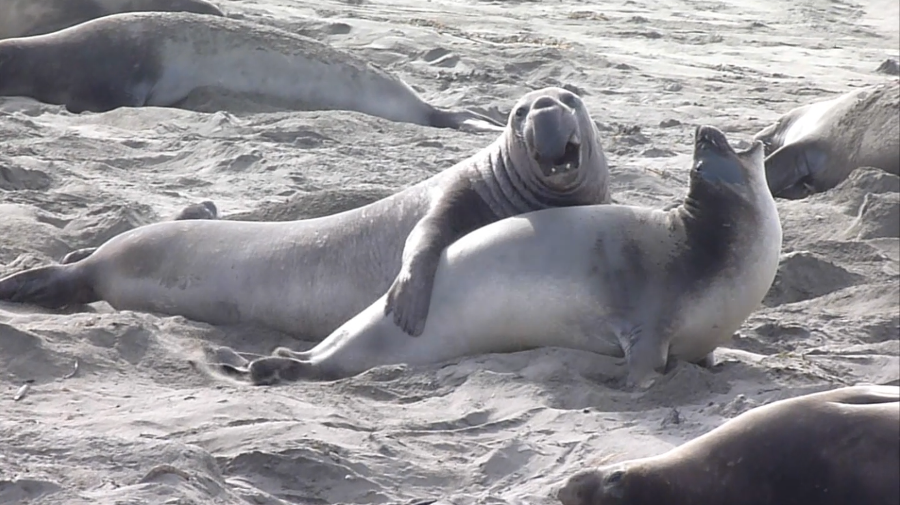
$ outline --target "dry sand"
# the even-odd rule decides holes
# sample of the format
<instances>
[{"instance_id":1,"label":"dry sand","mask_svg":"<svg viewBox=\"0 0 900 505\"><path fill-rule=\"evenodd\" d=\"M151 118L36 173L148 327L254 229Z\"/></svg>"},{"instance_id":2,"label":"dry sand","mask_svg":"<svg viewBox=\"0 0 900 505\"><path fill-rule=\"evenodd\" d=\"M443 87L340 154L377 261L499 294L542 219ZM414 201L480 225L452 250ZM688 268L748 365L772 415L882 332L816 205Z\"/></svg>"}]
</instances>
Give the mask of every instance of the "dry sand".
<instances>
[{"instance_id":1,"label":"dry sand","mask_svg":"<svg viewBox=\"0 0 900 505\"><path fill-rule=\"evenodd\" d=\"M763 402L846 384L897 384L900 378L898 177L860 170L838 189L800 202L778 202L785 231L784 258L775 284L761 309L746 322L713 371L682 365L646 394L618 389L614 360L556 348L478 357L426 368L383 367L347 380L266 388L239 387L214 381L192 369L188 360L205 341L263 354L277 345L311 345L250 328L216 328L177 317L111 311L106 304L64 313L0 303L0 504L376 504L438 499L440 504L554 503L552 489L584 465L659 453ZM875 72L881 63L899 52L897 0L800 0L789 2L750 0L616 0L598 5L580 1L376 0L297 2L289 0L219 0L227 12L303 33L363 54L408 79L429 101L505 114L520 95L533 88L564 84L581 90L604 135L616 202L663 207L685 193L693 126L704 122L722 128L738 146L782 113L798 105L892 78ZM1 99L0 104L0 275L56 260L74 248L96 245L131 227L170 216L187 203L212 198L226 218L293 219L361 205L428 177L485 146L492 137L400 124L350 112L244 113L238 103L224 103L230 112L205 113L161 108L128 109L78 116L26 99ZM28 380L34 381L24 399L13 401L14 393Z\"/></svg>"}]
</instances>

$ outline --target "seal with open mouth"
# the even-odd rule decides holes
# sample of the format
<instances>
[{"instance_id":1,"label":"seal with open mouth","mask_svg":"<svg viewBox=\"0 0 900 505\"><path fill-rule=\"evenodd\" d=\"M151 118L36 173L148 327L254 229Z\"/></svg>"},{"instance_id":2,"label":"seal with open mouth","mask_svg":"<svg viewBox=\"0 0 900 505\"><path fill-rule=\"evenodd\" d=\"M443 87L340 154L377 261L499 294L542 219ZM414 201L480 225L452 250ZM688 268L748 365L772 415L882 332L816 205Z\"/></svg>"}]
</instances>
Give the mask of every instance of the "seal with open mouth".
<instances>
[{"instance_id":1,"label":"seal with open mouth","mask_svg":"<svg viewBox=\"0 0 900 505\"><path fill-rule=\"evenodd\" d=\"M547 88L528 93L518 101L501 136L481 151L430 178L374 203L328 216L290 222L260 222L217 220L183 220L152 223L115 236L81 261L64 265L50 265L15 273L0 280L0 300L54 307L105 300L114 308L177 315L213 324L253 323L266 326L309 340L320 340L392 288L396 298L393 308L409 322L426 318L415 303L406 306L407 295L428 296L433 276L433 260L451 240L471 229L505 217L554 206L608 203L608 168L594 124L581 98L561 88ZM576 130L580 141L578 166L562 174L547 176L533 155L562 152Z\"/></svg>"}]
</instances>

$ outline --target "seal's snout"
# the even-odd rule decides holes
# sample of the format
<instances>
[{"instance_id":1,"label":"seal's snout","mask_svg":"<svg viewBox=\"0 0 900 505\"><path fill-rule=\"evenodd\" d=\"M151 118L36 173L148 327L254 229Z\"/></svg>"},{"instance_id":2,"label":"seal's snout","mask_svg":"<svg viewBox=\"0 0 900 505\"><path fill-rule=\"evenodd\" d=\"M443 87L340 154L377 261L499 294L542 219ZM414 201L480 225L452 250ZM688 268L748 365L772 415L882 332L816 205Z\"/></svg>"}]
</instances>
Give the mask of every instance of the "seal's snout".
<instances>
[{"instance_id":1,"label":"seal's snout","mask_svg":"<svg viewBox=\"0 0 900 505\"><path fill-rule=\"evenodd\" d=\"M711 149L721 154L729 153L733 153L734 151L728 142L726 137L723 132L713 126L705 125L701 125L696 128L695 133L695 145L696 149Z\"/></svg>"},{"instance_id":2,"label":"seal's snout","mask_svg":"<svg viewBox=\"0 0 900 505\"><path fill-rule=\"evenodd\" d=\"M564 505L593 505L601 487L601 483L596 473L592 471L587 471L576 474L569 478L568 481L559 488L556 493L556 498Z\"/></svg>"},{"instance_id":3,"label":"seal's snout","mask_svg":"<svg viewBox=\"0 0 900 505\"><path fill-rule=\"evenodd\" d=\"M724 183L729 184L741 184L746 182L746 175L738 155L730 145L725 135L715 127L705 125L697 127L695 134L694 163L691 177L698 176L709 183L718 184Z\"/></svg>"},{"instance_id":4,"label":"seal's snout","mask_svg":"<svg viewBox=\"0 0 900 505\"><path fill-rule=\"evenodd\" d=\"M541 97L533 106L530 119L530 123L526 131L526 141L533 158L538 164L544 176L549 176L571 172L580 168L581 158L582 139L579 133L577 121L572 110L563 104L548 97Z\"/></svg>"}]
</instances>

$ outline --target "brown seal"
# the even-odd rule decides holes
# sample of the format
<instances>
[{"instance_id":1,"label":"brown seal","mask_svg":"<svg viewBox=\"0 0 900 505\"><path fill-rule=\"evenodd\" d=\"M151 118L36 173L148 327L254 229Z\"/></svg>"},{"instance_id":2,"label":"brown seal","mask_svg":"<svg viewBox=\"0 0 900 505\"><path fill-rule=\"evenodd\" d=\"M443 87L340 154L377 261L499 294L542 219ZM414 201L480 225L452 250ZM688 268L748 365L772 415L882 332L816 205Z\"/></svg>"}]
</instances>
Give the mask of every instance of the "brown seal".
<instances>
[{"instance_id":1,"label":"brown seal","mask_svg":"<svg viewBox=\"0 0 900 505\"><path fill-rule=\"evenodd\" d=\"M795 397L752 409L705 434L661 455L609 465L575 474L559 489L557 497L565 505L900 505L900 388L893 386L854 386Z\"/></svg>"}]
</instances>

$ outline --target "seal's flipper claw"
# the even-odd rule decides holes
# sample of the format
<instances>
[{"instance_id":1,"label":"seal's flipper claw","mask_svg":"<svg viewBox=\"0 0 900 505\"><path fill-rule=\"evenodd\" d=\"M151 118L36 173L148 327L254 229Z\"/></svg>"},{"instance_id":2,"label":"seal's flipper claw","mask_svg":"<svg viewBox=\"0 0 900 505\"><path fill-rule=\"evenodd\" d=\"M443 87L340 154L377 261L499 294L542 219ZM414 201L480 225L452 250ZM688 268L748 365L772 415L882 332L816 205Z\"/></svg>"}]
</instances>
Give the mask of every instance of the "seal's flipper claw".
<instances>
[{"instance_id":1,"label":"seal's flipper claw","mask_svg":"<svg viewBox=\"0 0 900 505\"><path fill-rule=\"evenodd\" d=\"M411 336L418 336L422 334L427 317L433 285L413 285L416 278L420 279L419 284L426 284L420 280L424 278L423 274L416 275L401 271L388 291L385 308L385 314L393 313L393 321L398 327Z\"/></svg>"},{"instance_id":2,"label":"seal's flipper claw","mask_svg":"<svg viewBox=\"0 0 900 505\"><path fill-rule=\"evenodd\" d=\"M631 328L617 332L617 336L624 352L627 363L628 371L625 387L639 389L648 389L661 376L665 373L668 358L669 342L656 333L645 332L640 328Z\"/></svg>"},{"instance_id":3,"label":"seal's flipper claw","mask_svg":"<svg viewBox=\"0 0 900 505\"><path fill-rule=\"evenodd\" d=\"M208 352L212 356L210 361L214 361L217 365L228 365L236 369L242 369L246 370L251 361L245 358L231 348L226 346L219 346Z\"/></svg>"},{"instance_id":4,"label":"seal's flipper claw","mask_svg":"<svg viewBox=\"0 0 900 505\"><path fill-rule=\"evenodd\" d=\"M229 363L218 363L214 362L209 364L212 368L217 369L223 373L224 375L245 380L250 380L250 372L248 368L235 366Z\"/></svg>"},{"instance_id":5,"label":"seal's flipper claw","mask_svg":"<svg viewBox=\"0 0 900 505\"><path fill-rule=\"evenodd\" d=\"M282 381L287 382L291 382L306 379L316 379L315 368L311 363L304 361L285 357L275 356L270 356L257 359L251 362L248 367L251 381L256 385L272 385Z\"/></svg>"}]
</instances>

